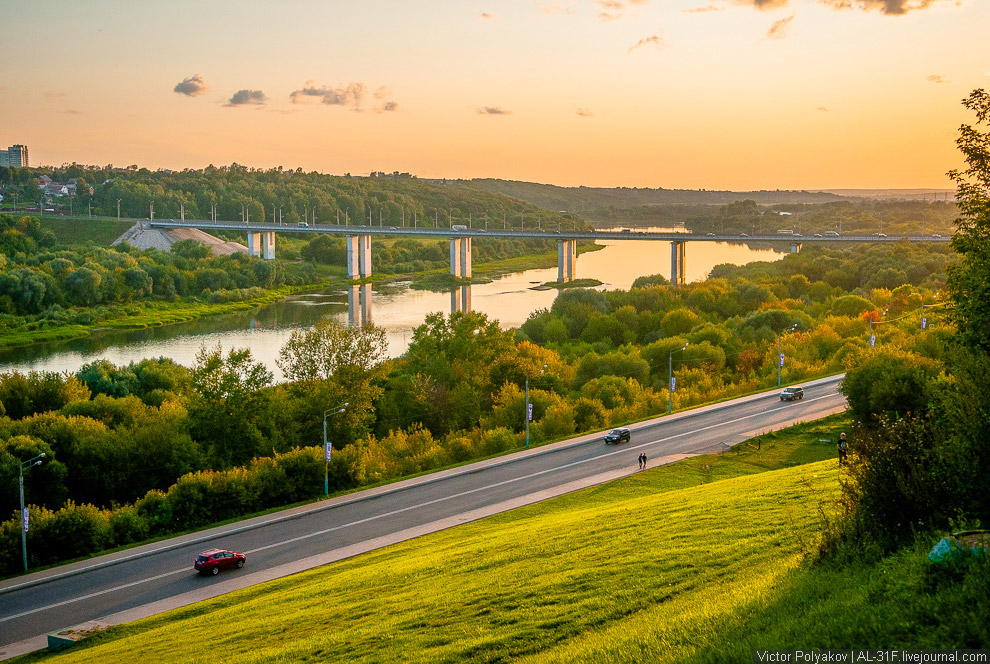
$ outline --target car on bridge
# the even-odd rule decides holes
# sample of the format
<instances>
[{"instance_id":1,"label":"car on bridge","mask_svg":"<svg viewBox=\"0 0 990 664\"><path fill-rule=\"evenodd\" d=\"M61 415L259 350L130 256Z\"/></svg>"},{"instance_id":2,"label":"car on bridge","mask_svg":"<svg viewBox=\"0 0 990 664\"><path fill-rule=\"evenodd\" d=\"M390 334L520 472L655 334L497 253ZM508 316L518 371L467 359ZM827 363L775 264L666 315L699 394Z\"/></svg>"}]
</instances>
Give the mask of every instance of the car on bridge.
<instances>
[{"instance_id":1,"label":"car on bridge","mask_svg":"<svg viewBox=\"0 0 990 664\"><path fill-rule=\"evenodd\" d=\"M622 442L629 442L631 438L630 430L626 428L618 428L610 431L605 435L604 440L605 444L618 444Z\"/></svg>"},{"instance_id":2,"label":"car on bridge","mask_svg":"<svg viewBox=\"0 0 990 664\"><path fill-rule=\"evenodd\" d=\"M210 549L199 554L195 560L194 567L200 574L207 575L217 575L222 569L237 568L242 568L246 562L246 557L244 554L227 550L215 549Z\"/></svg>"}]
</instances>

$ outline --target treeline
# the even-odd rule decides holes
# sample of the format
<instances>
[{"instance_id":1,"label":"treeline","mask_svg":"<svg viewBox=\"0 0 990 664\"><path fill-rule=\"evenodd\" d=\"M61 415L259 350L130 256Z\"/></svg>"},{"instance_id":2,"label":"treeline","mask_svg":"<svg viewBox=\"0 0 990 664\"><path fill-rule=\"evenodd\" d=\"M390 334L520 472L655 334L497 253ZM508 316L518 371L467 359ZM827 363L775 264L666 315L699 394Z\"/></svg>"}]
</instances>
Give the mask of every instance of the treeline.
<instances>
[{"instance_id":1,"label":"treeline","mask_svg":"<svg viewBox=\"0 0 990 664\"><path fill-rule=\"evenodd\" d=\"M624 208L614 206L582 212L582 216L594 224L626 226L682 226L695 233L715 232L721 234L774 235L778 229L788 229L807 236L831 231L846 234L866 235L882 232L889 235L914 235L938 233L947 236L951 234L958 209L954 201L841 201L821 203L787 203L761 206L751 198L722 205L647 205Z\"/></svg>"},{"instance_id":2,"label":"treeline","mask_svg":"<svg viewBox=\"0 0 990 664\"><path fill-rule=\"evenodd\" d=\"M843 198L831 193L787 190L769 190L738 192L724 190L651 188L647 187L569 187L518 181L491 179L476 179L456 182L461 185L503 194L552 210L566 210L585 216L595 210L661 206L698 206L723 205L751 198L761 205L770 205L784 203L811 203L839 201Z\"/></svg>"},{"instance_id":3,"label":"treeline","mask_svg":"<svg viewBox=\"0 0 990 664\"><path fill-rule=\"evenodd\" d=\"M191 369L161 358L119 367L104 361L89 364L73 376L8 374L0 378L0 462L1 510L14 511L17 462L45 452L46 462L30 471L26 483L29 502L38 507L30 536L39 540L38 552L46 551L40 539L80 528L73 540L93 543L89 551L170 532L321 494L320 467L323 418L336 449L330 475L332 490L349 489L516 448L524 443L524 387L528 377L534 412L530 435L534 444L658 415L667 410L667 363L672 355L677 388L671 399L680 408L776 385L777 334L786 357L782 381L789 383L839 371L869 356L871 319L879 347L896 347L926 357L940 357L948 328L938 323L939 306L926 310L932 321L921 330L921 303L932 305L951 253L928 252L906 245L888 248L862 247L843 252L806 251L769 264L719 268L711 280L673 289L660 277L644 279L628 292L564 291L549 310L538 311L518 331L504 330L481 314L432 315L415 331L407 354L396 360L386 360L383 330L346 328L326 320L307 332L296 332L282 350L279 363L288 382L273 386L270 373L245 351L204 349ZM7 521L0 532L0 562L9 573L17 569L17 518ZM873 283L881 265L916 279L892 289ZM36 564L53 560L31 553ZM130 526L115 525L125 512ZM273 477L288 488L272 487Z\"/></svg>"},{"instance_id":4,"label":"treeline","mask_svg":"<svg viewBox=\"0 0 990 664\"><path fill-rule=\"evenodd\" d=\"M61 183L76 179L75 211L91 208L98 216L117 216L119 202L121 217L148 218L152 202L156 218L176 218L211 219L214 209L218 220L235 220L301 222L367 224L393 226L470 224L473 228L484 228L485 223L531 228L542 222L545 227L582 225L576 216L544 209L507 196L470 187L421 180L407 175L336 176L278 168L259 170L235 164L228 166L210 166L202 170L152 171L134 165L124 169L73 165L57 168L29 168L0 170L0 177L23 194L22 202L37 196L38 179L44 174ZM54 198L53 203L63 203L67 200Z\"/></svg>"}]
</instances>

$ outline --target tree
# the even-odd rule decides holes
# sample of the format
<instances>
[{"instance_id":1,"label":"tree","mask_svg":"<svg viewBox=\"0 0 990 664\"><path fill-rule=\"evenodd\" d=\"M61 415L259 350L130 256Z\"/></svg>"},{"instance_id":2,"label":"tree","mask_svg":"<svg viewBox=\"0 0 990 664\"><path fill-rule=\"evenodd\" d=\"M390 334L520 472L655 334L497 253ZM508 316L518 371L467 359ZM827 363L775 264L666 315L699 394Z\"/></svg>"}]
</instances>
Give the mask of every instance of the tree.
<instances>
[{"instance_id":1,"label":"tree","mask_svg":"<svg viewBox=\"0 0 990 664\"><path fill-rule=\"evenodd\" d=\"M260 363L253 362L249 349L232 349L225 358L220 344L211 349L203 346L196 358L196 363L191 373L192 385L197 397L191 401L189 410L194 438L208 446L213 463L220 467L246 463L255 455L270 447L271 434L277 430L277 425L269 415L270 400L263 390L273 379L271 372Z\"/></svg>"},{"instance_id":2,"label":"tree","mask_svg":"<svg viewBox=\"0 0 990 664\"><path fill-rule=\"evenodd\" d=\"M850 411L855 419L862 423L869 423L881 416L894 418L910 414L921 415L928 409L933 381L940 368L939 363L912 353L894 349L870 350L866 356L854 359L839 390L848 398Z\"/></svg>"},{"instance_id":3,"label":"tree","mask_svg":"<svg viewBox=\"0 0 990 664\"><path fill-rule=\"evenodd\" d=\"M361 374L371 371L387 359L387 339L384 329L376 326L355 327L345 326L328 319L323 319L308 331L294 331L281 350L277 364L289 381L326 380L333 378L345 378L354 373Z\"/></svg>"},{"instance_id":4,"label":"tree","mask_svg":"<svg viewBox=\"0 0 990 664\"><path fill-rule=\"evenodd\" d=\"M130 368L119 368L107 359L100 359L84 365L77 371L75 376L86 385L93 394L103 394L115 397L123 397L137 392L139 385L138 378Z\"/></svg>"},{"instance_id":5,"label":"tree","mask_svg":"<svg viewBox=\"0 0 990 664\"><path fill-rule=\"evenodd\" d=\"M350 443L369 432L375 415L374 403L382 394L380 383L387 370L387 339L384 329L375 326L349 327L324 318L310 330L293 332L289 340L282 348L277 363L290 383L288 389L292 397L292 417L297 444L306 441L314 443L322 439L323 413L344 403L348 404L344 412L327 419L328 436L338 447Z\"/></svg>"},{"instance_id":6,"label":"tree","mask_svg":"<svg viewBox=\"0 0 990 664\"><path fill-rule=\"evenodd\" d=\"M954 169L947 174L957 185L956 201L961 215L956 221L957 228L952 240L952 246L962 257L961 264L949 268L948 288L955 303L954 317L962 340L968 345L990 350L990 132L980 130L977 126L990 124L990 95L982 89L976 89L961 103L976 115L976 126L961 125L956 143L968 166L962 171Z\"/></svg>"}]
</instances>

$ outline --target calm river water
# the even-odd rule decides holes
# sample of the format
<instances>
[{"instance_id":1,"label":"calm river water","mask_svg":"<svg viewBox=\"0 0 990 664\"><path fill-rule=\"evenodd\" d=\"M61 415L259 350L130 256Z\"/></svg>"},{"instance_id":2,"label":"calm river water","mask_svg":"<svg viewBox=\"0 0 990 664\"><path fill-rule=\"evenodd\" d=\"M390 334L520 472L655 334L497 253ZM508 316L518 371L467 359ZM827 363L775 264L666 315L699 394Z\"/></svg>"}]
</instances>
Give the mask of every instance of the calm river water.
<instances>
[{"instance_id":1,"label":"calm river water","mask_svg":"<svg viewBox=\"0 0 990 664\"><path fill-rule=\"evenodd\" d=\"M75 372L84 364L103 358L120 365L150 357L165 356L191 367L201 346L221 344L224 350L249 347L255 360L265 363L279 380L282 376L276 364L280 349L294 330L306 329L325 316L352 323L369 319L387 331L390 356L399 356L407 347L413 330L430 313L466 308L485 313L506 328L520 326L534 310L551 306L558 290L532 291L530 287L557 279L557 267L509 274L490 283L463 288L453 294L411 290L400 284L385 286L373 285L299 295L252 311L215 317L159 328L121 332L108 332L73 341L37 345L0 352L0 372L57 371ZM576 278L594 278L604 282L601 289L628 289L637 277L658 273L670 277L670 245L664 241L601 241L605 248L578 256ZM785 253L728 243L699 242L687 244L686 275L689 281L702 280L716 264L779 260Z\"/></svg>"}]
</instances>

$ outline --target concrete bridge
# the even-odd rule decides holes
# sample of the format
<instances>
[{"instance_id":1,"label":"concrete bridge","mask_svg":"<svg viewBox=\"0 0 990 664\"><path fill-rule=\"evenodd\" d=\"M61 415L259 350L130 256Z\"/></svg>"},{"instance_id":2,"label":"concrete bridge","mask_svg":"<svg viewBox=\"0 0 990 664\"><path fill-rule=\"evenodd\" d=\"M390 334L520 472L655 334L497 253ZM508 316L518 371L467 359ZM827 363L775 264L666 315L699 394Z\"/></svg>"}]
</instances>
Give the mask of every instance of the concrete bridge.
<instances>
[{"instance_id":1,"label":"concrete bridge","mask_svg":"<svg viewBox=\"0 0 990 664\"><path fill-rule=\"evenodd\" d=\"M444 228L428 227L364 226L360 225L256 223L190 220L158 219L141 222L147 227L160 229L193 228L205 231L236 231L246 233L249 253L267 260L275 259L275 233L318 233L344 236L347 253L347 277L353 280L369 277L372 273L371 256L371 236L413 236L447 238L450 244L450 274L459 277L472 277L472 239L477 238L527 239L556 240L558 245L558 282L568 282L576 277L577 240L630 240L665 241L671 243L671 282L676 285L685 283L686 244L692 242L770 243L787 246L796 254L804 244L890 243L904 241L934 243L949 242L950 238L933 235L902 236L872 235L817 235L784 234L758 235L709 233L705 235L685 233L624 230L612 231L550 231L539 229L471 228L456 225Z\"/></svg>"}]
</instances>

